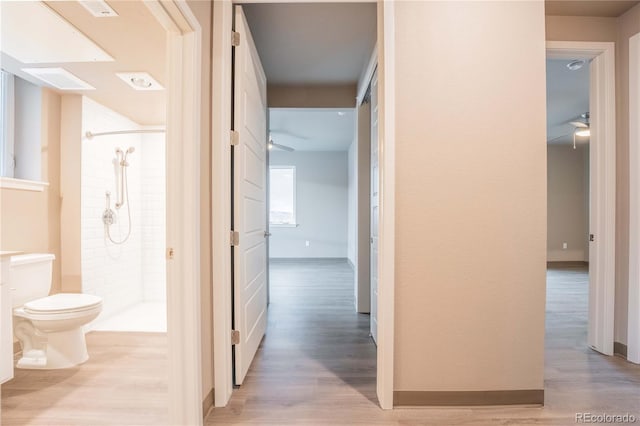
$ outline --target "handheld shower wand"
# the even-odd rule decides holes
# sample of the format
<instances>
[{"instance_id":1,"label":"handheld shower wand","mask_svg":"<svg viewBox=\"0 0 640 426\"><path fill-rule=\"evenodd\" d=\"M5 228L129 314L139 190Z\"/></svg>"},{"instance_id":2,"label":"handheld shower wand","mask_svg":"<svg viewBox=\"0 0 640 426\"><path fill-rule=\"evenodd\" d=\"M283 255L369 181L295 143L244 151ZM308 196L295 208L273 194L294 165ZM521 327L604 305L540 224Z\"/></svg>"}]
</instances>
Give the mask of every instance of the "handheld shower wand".
<instances>
[{"instance_id":1,"label":"handheld shower wand","mask_svg":"<svg viewBox=\"0 0 640 426\"><path fill-rule=\"evenodd\" d=\"M115 241L110 234L110 227L115 221L115 214L110 208L110 193L108 190L106 194L107 204L107 208L103 214L103 221L105 225L107 235L110 241L115 244L122 244L127 241L131 234L131 214L128 189L127 168L129 164L127 160L127 156L135 151L135 147L129 147L125 153L119 148L115 149L116 157L115 161L117 166L116 184L117 192L117 200L115 204L116 210L118 210L124 205L126 200L128 220L128 229L126 237L120 241Z\"/></svg>"}]
</instances>

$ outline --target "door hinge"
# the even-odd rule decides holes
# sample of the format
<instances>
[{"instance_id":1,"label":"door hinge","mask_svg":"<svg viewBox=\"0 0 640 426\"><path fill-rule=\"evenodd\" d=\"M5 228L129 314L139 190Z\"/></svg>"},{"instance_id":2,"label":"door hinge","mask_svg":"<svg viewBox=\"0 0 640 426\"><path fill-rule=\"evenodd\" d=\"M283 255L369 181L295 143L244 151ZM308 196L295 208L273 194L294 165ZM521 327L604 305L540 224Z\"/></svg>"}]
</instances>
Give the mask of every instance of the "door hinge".
<instances>
[{"instance_id":1,"label":"door hinge","mask_svg":"<svg viewBox=\"0 0 640 426\"><path fill-rule=\"evenodd\" d=\"M239 244L239 232L235 231L230 231L230 245L233 246L238 246Z\"/></svg>"},{"instance_id":2,"label":"door hinge","mask_svg":"<svg viewBox=\"0 0 640 426\"><path fill-rule=\"evenodd\" d=\"M235 345L240 344L240 332L237 330L232 330L231 333L231 341L232 345Z\"/></svg>"},{"instance_id":3,"label":"door hinge","mask_svg":"<svg viewBox=\"0 0 640 426\"><path fill-rule=\"evenodd\" d=\"M594 234L590 234L589 239L590 242L594 242L595 241L595 237Z\"/></svg>"},{"instance_id":4,"label":"door hinge","mask_svg":"<svg viewBox=\"0 0 640 426\"><path fill-rule=\"evenodd\" d=\"M174 258L174 249L172 248L167 248L166 251L166 259L171 260Z\"/></svg>"},{"instance_id":5,"label":"door hinge","mask_svg":"<svg viewBox=\"0 0 640 426\"><path fill-rule=\"evenodd\" d=\"M232 130L230 132L230 142L232 146L237 146L239 143L239 133L237 132L238 131Z\"/></svg>"},{"instance_id":6,"label":"door hinge","mask_svg":"<svg viewBox=\"0 0 640 426\"><path fill-rule=\"evenodd\" d=\"M232 46L234 47L238 47L240 44L240 33L238 32L232 32Z\"/></svg>"}]
</instances>

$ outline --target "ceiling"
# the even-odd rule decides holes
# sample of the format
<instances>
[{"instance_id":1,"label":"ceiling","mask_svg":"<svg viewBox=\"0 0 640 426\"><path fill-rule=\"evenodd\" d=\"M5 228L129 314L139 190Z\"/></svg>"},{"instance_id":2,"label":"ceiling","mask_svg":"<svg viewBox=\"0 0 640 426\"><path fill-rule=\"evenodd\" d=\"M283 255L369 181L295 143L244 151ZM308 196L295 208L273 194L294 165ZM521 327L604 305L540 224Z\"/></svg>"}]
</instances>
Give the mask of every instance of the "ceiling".
<instances>
[{"instance_id":1,"label":"ceiling","mask_svg":"<svg viewBox=\"0 0 640 426\"><path fill-rule=\"evenodd\" d=\"M107 18L96 18L76 1L50 1L45 4L66 20L116 60L112 62L79 62L24 64L4 53L1 54L2 68L34 84L43 85L43 83L19 69L29 67L61 67L93 86L97 90L73 91L57 91L61 93L77 93L85 95L142 125L160 125L165 123L166 107L165 101L166 95L165 90L157 91L137 91L133 89L116 76L116 72L146 71L162 85L166 86L165 62L166 54L166 33L142 1L108 1L109 4L120 16Z\"/></svg>"},{"instance_id":2,"label":"ceiling","mask_svg":"<svg viewBox=\"0 0 640 426\"><path fill-rule=\"evenodd\" d=\"M568 122L575 120L583 113L589 111L589 63L585 64L581 69L574 71L569 70L566 65L572 61L561 59L549 59L546 61L547 67L547 141L556 140L549 143L559 144L572 143L572 137L573 127Z\"/></svg>"},{"instance_id":3,"label":"ceiling","mask_svg":"<svg viewBox=\"0 0 640 426\"><path fill-rule=\"evenodd\" d=\"M545 14L552 16L585 16L608 17L617 17L623 14L637 4L640 4L640 1L594 0L575 0L555 1L545 0Z\"/></svg>"},{"instance_id":4,"label":"ceiling","mask_svg":"<svg viewBox=\"0 0 640 426\"><path fill-rule=\"evenodd\" d=\"M376 43L376 3L267 3L242 5L269 83L281 85L295 85L356 84L366 66ZM275 143L291 147L298 151L347 151L355 136L355 113L353 109L343 108L270 108L269 113L271 137Z\"/></svg>"},{"instance_id":5,"label":"ceiling","mask_svg":"<svg viewBox=\"0 0 640 426\"><path fill-rule=\"evenodd\" d=\"M248 4L243 7L269 83L294 85L311 84L344 84L357 82L370 57L376 41L376 3L277 3L275 4Z\"/></svg>"},{"instance_id":6,"label":"ceiling","mask_svg":"<svg viewBox=\"0 0 640 426\"><path fill-rule=\"evenodd\" d=\"M271 137L274 143L291 147L298 151L347 151L355 136L355 114L354 109L319 108L270 108L269 115Z\"/></svg>"}]
</instances>

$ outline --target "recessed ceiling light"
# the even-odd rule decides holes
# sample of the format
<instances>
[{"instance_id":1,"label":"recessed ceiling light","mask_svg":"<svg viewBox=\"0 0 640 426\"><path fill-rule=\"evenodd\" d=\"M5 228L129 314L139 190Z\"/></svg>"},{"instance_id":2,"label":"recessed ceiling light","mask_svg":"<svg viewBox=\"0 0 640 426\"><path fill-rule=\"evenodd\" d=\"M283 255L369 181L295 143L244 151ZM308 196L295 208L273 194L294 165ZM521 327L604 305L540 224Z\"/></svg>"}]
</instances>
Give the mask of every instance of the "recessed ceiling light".
<instances>
[{"instance_id":1,"label":"recessed ceiling light","mask_svg":"<svg viewBox=\"0 0 640 426\"><path fill-rule=\"evenodd\" d=\"M572 61L566 65L568 69L573 71L581 69L584 66L586 62L584 59L579 59L581 60L576 60Z\"/></svg>"},{"instance_id":2,"label":"recessed ceiling light","mask_svg":"<svg viewBox=\"0 0 640 426\"><path fill-rule=\"evenodd\" d=\"M101 18L106 17L117 17L118 15L105 1L101 0L84 0L79 2L82 6L90 12L93 16Z\"/></svg>"},{"instance_id":3,"label":"recessed ceiling light","mask_svg":"<svg viewBox=\"0 0 640 426\"><path fill-rule=\"evenodd\" d=\"M164 87L153 78L149 73L145 72L124 72L122 73L116 73L116 75L131 87L136 90L149 91L164 90Z\"/></svg>"},{"instance_id":4,"label":"recessed ceiling light","mask_svg":"<svg viewBox=\"0 0 640 426\"><path fill-rule=\"evenodd\" d=\"M345 112L341 111L340 111L336 114L341 117L345 115Z\"/></svg>"},{"instance_id":5,"label":"recessed ceiling light","mask_svg":"<svg viewBox=\"0 0 640 426\"><path fill-rule=\"evenodd\" d=\"M82 80L66 70L59 67L54 67L52 68L23 68L22 70L49 85L61 90L95 90L95 88L83 80Z\"/></svg>"},{"instance_id":6,"label":"recessed ceiling light","mask_svg":"<svg viewBox=\"0 0 640 426\"><path fill-rule=\"evenodd\" d=\"M130 80L133 85L143 89L147 89L151 87L152 83L146 79L144 78L136 77L132 77Z\"/></svg>"}]
</instances>

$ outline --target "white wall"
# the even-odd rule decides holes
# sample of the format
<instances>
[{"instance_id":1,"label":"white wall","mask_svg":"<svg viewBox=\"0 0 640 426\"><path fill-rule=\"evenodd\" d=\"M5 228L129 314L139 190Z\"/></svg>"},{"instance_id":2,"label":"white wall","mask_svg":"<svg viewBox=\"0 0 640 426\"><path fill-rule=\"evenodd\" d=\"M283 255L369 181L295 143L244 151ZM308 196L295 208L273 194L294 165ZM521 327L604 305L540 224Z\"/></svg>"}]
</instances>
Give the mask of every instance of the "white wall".
<instances>
[{"instance_id":1,"label":"white wall","mask_svg":"<svg viewBox=\"0 0 640 426\"><path fill-rule=\"evenodd\" d=\"M141 182L143 190L141 192L141 220L140 224L142 235L142 258L143 288L144 300L151 301L166 301L166 264L165 257L166 235L166 178L165 155L165 134L142 134L142 149L140 154L142 161L142 169Z\"/></svg>"},{"instance_id":2,"label":"white wall","mask_svg":"<svg viewBox=\"0 0 640 426\"><path fill-rule=\"evenodd\" d=\"M353 267L357 264L357 214L358 186L357 175L358 171L357 164L357 140L354 140L350 146L347 154L348 170L348 209L347 226L348 230L347 241L347 257Z\"/></svg>"},{"instance_id":3,"label":"white wall","mask_svg":"<svg viewBox=\"0 0 640 426\"><path fill-rule=\"evenodd\" d=\"M347 151L339 152L279 152L273 149L270 153L270 165L285 165L296 166L297 192L297 227L271 227L269 254L271 258L347 258L348 174L348 155ZM309 241L309 247L305 246L305 241Z\"/></svg>"},{"instance_id":4,"label":"white wall","mask_svg":"<svg viewBox=\"0 0 640 426\"><path fill-rule=\"evenodd\" d=\"M149 299L164 300L165 283L163 250L164 246L164 233L157 230L164 227L165 214L164 201L164 136L144 136L139 134L99 136L92 139L82 138L81 214L82 232L81 240L82 292L97 295L103 298L103 311L100 318L105 318L138 302ZM126 235L128 224L126 204L119 210L115 210L116 194L116 180L114 163L116 147L124 150L133 146L136 151L126 157L130 165L127 170L132 226L131 237L122 245L115 245L107 239L102 218L106 206L105 191L111 191L111 207L117 214L117 222L110 227L113 240L122 240ZM89 131L94 133L119 130L140 129L138 124L85 97L82 110L82 133Z\"/></svg>"},{"instance_id":5,"label":"white wall","mask_svg":"<svg viewBox=\"0 0 640 426\"><path fill-rule=\"evenodd\" d=\"M547 243L547 261L588 261L588 229L589 225L588 204L589 188L588 145L579 145L575 151L571 145L550 145L547 149L548 200L547 209L548 214ZM563 242L567 242L567 249L563 249Z\"/></svg>"}]
</instances>

